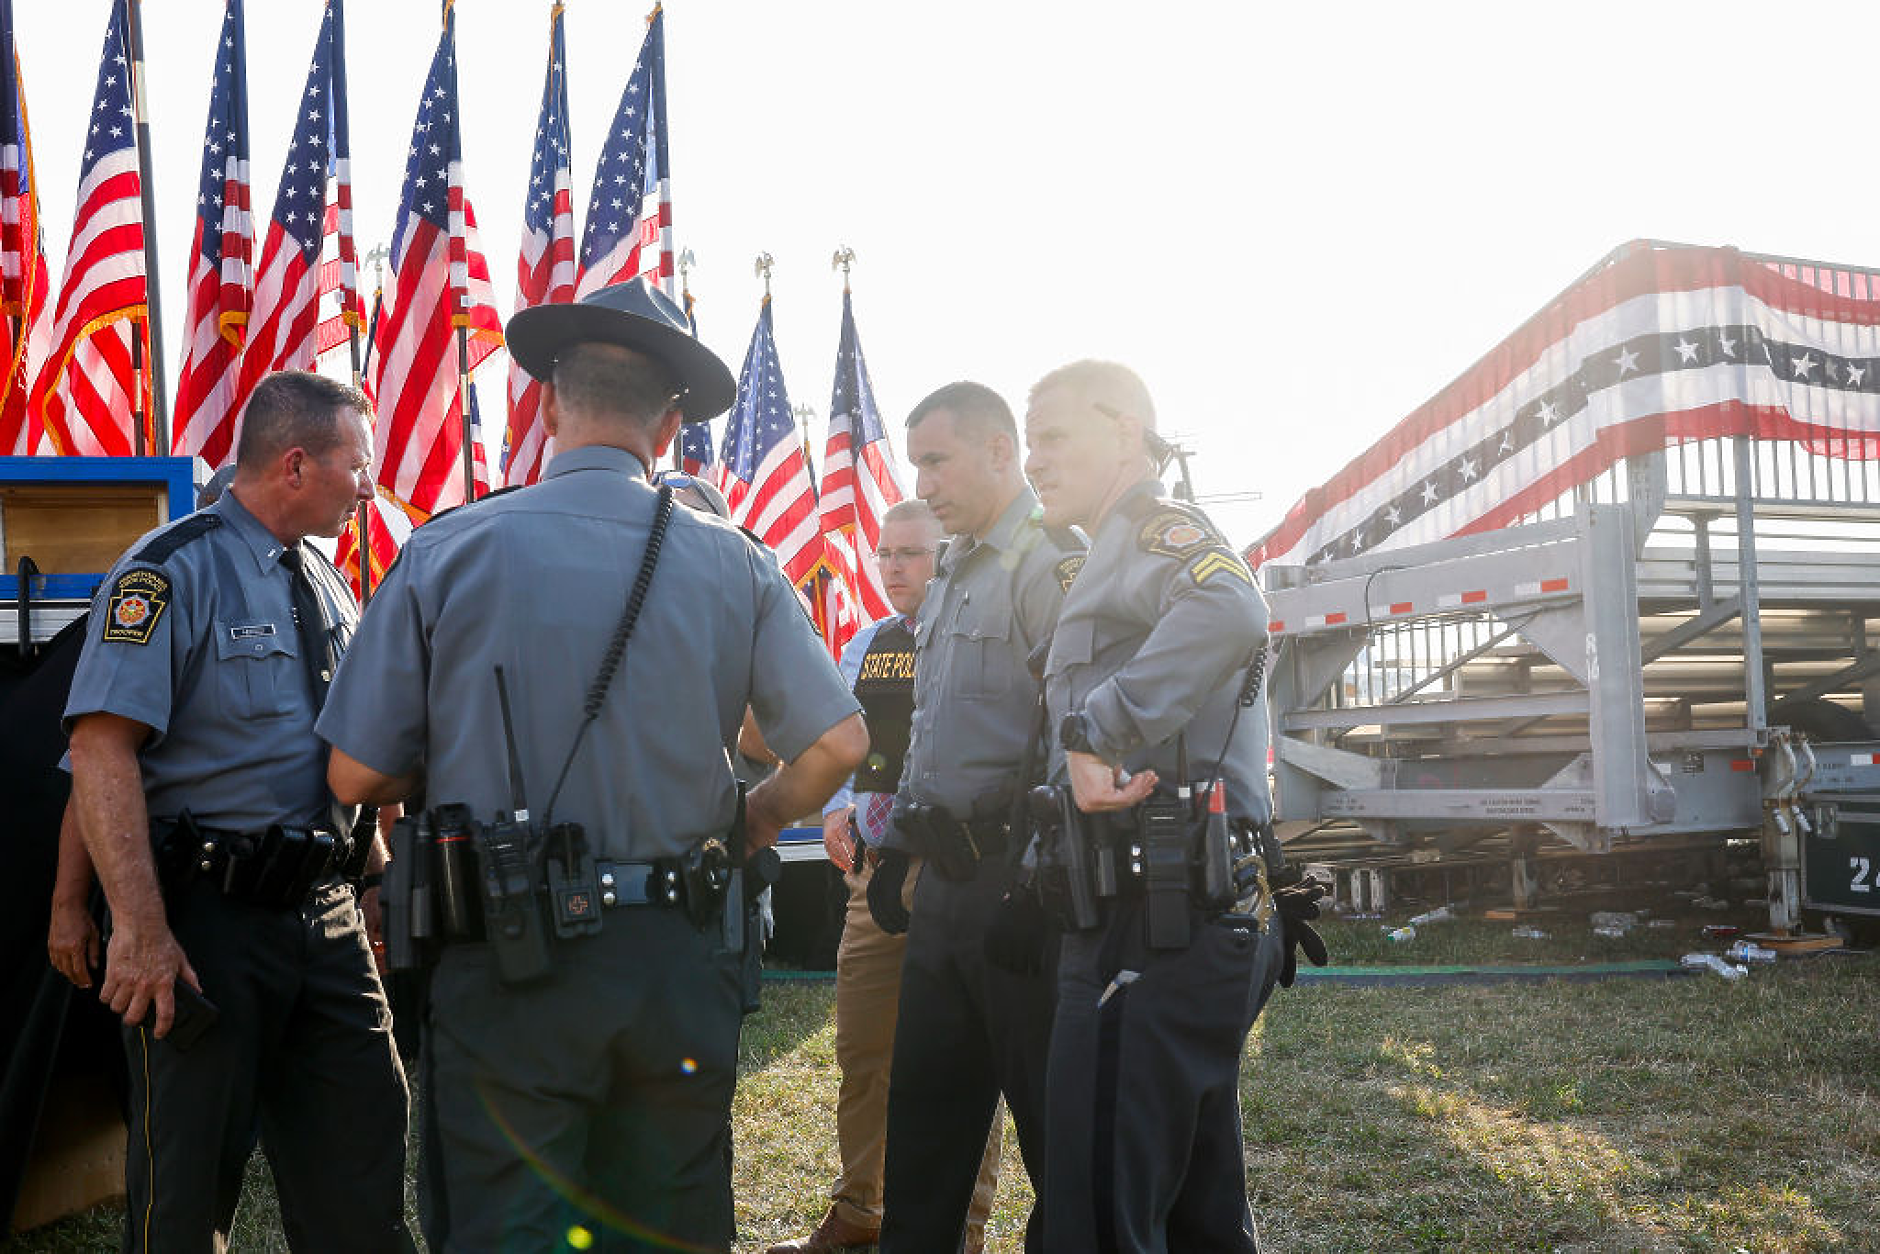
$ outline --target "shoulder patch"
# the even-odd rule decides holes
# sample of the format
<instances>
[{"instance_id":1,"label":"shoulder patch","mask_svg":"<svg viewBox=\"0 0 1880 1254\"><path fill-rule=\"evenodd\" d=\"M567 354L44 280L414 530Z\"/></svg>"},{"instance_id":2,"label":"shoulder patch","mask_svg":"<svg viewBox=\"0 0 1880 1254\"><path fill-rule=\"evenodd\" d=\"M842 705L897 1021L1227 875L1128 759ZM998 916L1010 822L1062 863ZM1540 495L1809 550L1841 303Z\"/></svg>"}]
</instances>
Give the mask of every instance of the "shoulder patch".
<instances>
[{"instance_id":1,"label":"shoulder patch","mask_svg":"<svg viewBox=\"0 0 1880 1254\"><path fill-rule=\"evenodd\" d=\"M134 561L161 564L181 548L220 526L221 518L216 514L199 511L189 515L151 540L132 557Z\"/></svg>"},{"instance_id":2,"label":"shoulder patch","mask_svg":"<svg viewBox=\"0 0 1880 1254\"><path fill-rule=\"evenodd\" d=\"M1068 593L1077 575L1085 562L1085 555L1080 553L1062 559L1054 565L1053 571L1063 591Z\"/></svg>"},{"instance_id":3,"label":"shoulder patch","mask_svg":"<svg viewBox=\"0 0 1880 1254\"><path fill-rule=\"evenodd\" d=\"M1163 508L1148 516L1139 526L1137 535L1139 545L1144 551L1180 559L1211 547L1226 548L1225 540L1206 518L1185 510Z\"/></svg>"},{"instance_id":4,"label":"shoulder patch","mask_svg":"<svg viewBox=\"0 0 1880 1254\"><path fill-rule=\"evenodd\" d=\"M1250 586L1254 586L1254 580L1244 560L1227 547L1211 545L1188 562L1184 568L1197 585L1203 585L1216 576L1226 576L1238 579Z\"/></svg>"},{"instance_id":5,"label":"shoulder patch","mask_svg":"<svg viewBox=\"0 0 1880 1254\"><path fill-rule=\"evenodd\" d=\"M171 600L171 582L160 571L133 568L121 574L111 587L103 620L101 642L147 645Z\"/></svg>"}]
</instances>

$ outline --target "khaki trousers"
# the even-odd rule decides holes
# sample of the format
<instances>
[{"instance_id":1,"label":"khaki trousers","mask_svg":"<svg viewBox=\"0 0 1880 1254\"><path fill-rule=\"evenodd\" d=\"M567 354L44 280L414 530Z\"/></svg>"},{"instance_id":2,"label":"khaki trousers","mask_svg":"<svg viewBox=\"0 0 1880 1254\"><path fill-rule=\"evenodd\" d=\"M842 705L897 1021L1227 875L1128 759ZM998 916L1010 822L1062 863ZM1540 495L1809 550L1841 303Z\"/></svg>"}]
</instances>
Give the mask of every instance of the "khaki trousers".
<instances>
[{"instance_id":1,"label":"khaki trousers","mask_svg":"<svg viewBox=\"0 0 1880 1254\"><path fill-rule=\"evenodd\" d=\"M906 936L884 934L869 912L866 895L873 868L865 864L860 874L846 874L850 897L837 959L835 1052L842 1073L836 1114L842 1171L831 1192L835 1209L845 1222L868 1230L879 1227L882 1216L883 1176L890 1072ZM968 1215L966 1249L983 1249L985 1224L995 1195L1003 1118L994 1119ZM911 908L922 862L915 858L903 888L903 902Z\"/></svg>"}]
</instances>

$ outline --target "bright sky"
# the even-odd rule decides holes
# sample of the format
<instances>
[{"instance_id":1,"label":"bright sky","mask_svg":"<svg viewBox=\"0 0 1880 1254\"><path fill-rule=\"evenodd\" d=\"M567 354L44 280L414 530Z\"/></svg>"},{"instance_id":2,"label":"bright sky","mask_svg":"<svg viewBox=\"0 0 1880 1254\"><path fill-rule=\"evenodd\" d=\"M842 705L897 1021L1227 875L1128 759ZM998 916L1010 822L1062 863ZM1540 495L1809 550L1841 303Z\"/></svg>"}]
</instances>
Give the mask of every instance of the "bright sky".
<instances>
[{"instance_id":1,"label":"bright sky","mask_svg":"<svg viewBox=\"0 0 1880 1254\"><path fill-rule=\"evenodd\" d=\"M1231 537L1246 543L1615 245L1640 235L1844 262L1880 262L1875 165L1865 154L1872 76L1858 69L1880 23L1873 4L1670 3L1281 5L1019 0L920 7L855 0L669 0L666 39L677 243L694 251L702 336L737 370L763 292L751 262L770 251L781 360L793 402L814 404L820 451L832 383L841 294L831 252L854 247L857 316L878 399L899 451L905 411L939 383L971 376L1002 390L1020 414L1031 381L1067 359L1104 355L1137 367L1156 398L1163 428L1194 446L1201 493L1259 492L1260 502L1212 507ZM548 0L458 0L466 174L505 315L510 307L522 204L546 50ZM361 250L389 240L412 119L438 28L432 0L354 0L348 10L356 218ZM176 341L219 0L147 0L145 9L166 331ZM108 0L14 0L52 268L60 270ZM250 111L257 219L266 220L322 8L320 0L248 0ZM577 234L600 145L643 33L642 9L620 0L567 0ZM490 439L500 438L500 359L482 377Z\"/></svg>"}]
</instances>

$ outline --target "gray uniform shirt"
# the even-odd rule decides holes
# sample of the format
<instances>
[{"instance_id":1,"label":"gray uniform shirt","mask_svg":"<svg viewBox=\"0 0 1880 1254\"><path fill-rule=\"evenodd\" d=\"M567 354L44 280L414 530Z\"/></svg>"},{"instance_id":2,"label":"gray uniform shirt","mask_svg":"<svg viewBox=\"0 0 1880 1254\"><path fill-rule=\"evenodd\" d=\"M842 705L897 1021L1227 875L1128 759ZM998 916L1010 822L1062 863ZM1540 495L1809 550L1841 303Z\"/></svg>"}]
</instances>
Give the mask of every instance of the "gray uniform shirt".
<instances>
[{"instance_id":1,"label":"gray uniform shirt","mask_svg":"<svg viewBox=\"0 0 1880 1254\"><path fill-rule=\"evenodd\" d=\"M483 822L512 805L494 667L504 669L531 817L541 821L583 716L583 701L626 604L654 517L656 494L636 457L615 447L589 446L558 454L541 482L443 515L415 531L368 608L318 724L319 734L365 766L393 776L424 768L429 803L466 803ZM858 707L772 558L720 520L677 506L626 657L570 766L552 818L580 822L599 857L639 860L678 855L727 830L735 814L735 783L728 751L749 704L770 747L789 761Z\"/></svg>"},{"instance_id":2,"label":"gray uniform shirt","mask_svg":"<svg viewBox=\"0 0 1880 1254\"><path fill-rule=\"evenodd\" d=\"M1269 615L1246 565L1201 510L1190 504L1164 498L1160 484L1147 479L1128 490L1098 526L1085 564L1065 599L1046 668L1055 772L1062 773L1063 751L1055 733L1058 721L1071 710L1086 714L1098 755L1133 772L1152 767L1171 792L1177 784L1177 735L1186 734L1190 782L1202 782L1213 775L1253 650L1261 643ZM1224 764L1230 814L1259 822L1271 817L1265 766L1267 727L1263 700L1242 713Z\"/></svg>"},{"instance_id":3,"label":"gray uniform shirt","mask_svg":"<svg viewBox=\"0 0 1880 1254\"><path fill-rule=\"evenodd\" d=\"M1065 591L1081 559L1081 544L1046 534L1035 495L1025 487L982 540L951 538L917 617L914 705L909 750L896 802L945 806L956 818L1000 818L1018 780L1025 743L1034 726L1038 688L1026 665L1032 649L1050 638ZM891 830L886 843L900 844L898 828Z\"/></svg>"},{"instance_id":4,"label":"gray uniform shirt","mask_svg":"<svg viewBox=\"0 0 1880 1254\"><path fill-rule=\"evenodd\" d=\"M134 544L94 596L86 639L65 710L65 728L84 715L101 712L119 715L153 728L138 757L148 809L152 817L172 819L186 807L202 825L249 832L274 823L326 823L331 817L324 745L313 733L316 708L292 614L291 574L279 561L284 546L230 492L206 509L153 531ZM326 559L303 543L304 567L323 603L336 652L344 650L358 618L352 594ZM140 560L137 555L162 551L167 533L179 527L202 531L158 560Z\"/></svg>"}]
</instances>

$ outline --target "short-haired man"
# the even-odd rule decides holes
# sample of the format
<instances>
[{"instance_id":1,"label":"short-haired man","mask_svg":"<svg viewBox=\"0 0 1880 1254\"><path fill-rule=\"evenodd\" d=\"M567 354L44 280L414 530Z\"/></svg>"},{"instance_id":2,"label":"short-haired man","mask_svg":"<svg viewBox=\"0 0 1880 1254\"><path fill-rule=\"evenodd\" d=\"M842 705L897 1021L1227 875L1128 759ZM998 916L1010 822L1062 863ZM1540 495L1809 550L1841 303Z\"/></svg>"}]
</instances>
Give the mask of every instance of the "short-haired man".
<instances>
[{"instance_id":1,"label":"short-haired man","mask_svg":"<svg viewBox=\"0 0 1880 1254\"><path fill-rule=\"evenodd\" d=\"M740 795L727 752L748 707L785 765L748 792L743 833L748 850L773 844L783 823L820 807L867 752L860 712L774 561L723 521L680 507L647 476L684 421L705 421L730 406L736 391L726 366L692 336L682 310L642 278L515 315L506 336L515 361L542 383L542 418L558 449L540 483L478 502L418 528L374 597L318 729L334 745L329 777L340 797L383 803L408 796L422 772L429 802L462 805L479 825L513 811L524 832L504 906L481 930L445 946L432 980L427 1091L442 1177L428 1182L427 1237L433 1249L728 1249L734 1237L728 1123L742 1017L741 958L725 924L729 850L737 839Z\"/></svg>"},{"instance_id":2,"label":"short-haired man","mask_svg":"<svg viewBox=\"0 0 1880 1254\"><path fill-rule=\"evenodd\" d=\"M836 1055L841 1074L836 1125L842 1170L831 1190L831 1206L809 1237L772 1245L767 1254L814 1254L872 1246L879 1240L889 1081L906 935L884 931L869 912L868 896L904 763L913 708L916 617L933 574L942 531L929 506L917 498L898 502L884 514L875 559L893 613L862 628L844 648L838 667L861 701L870 732L871 751L860 769L823 809L824 847L832 863L843 871L850 895L836 962ZM968 1216L965 1247L968 1254L984 1249L984 1228L996 1188L999 1138L995 1123ZM921 867L913 858L901 890L901 905L910 906Z\"/></svg>"},{"instance_id":3,"label":"short-haired man","mask_svg":"<svg viewBox=\"0 0 1880 1254\"><path fill-rule=\"evenodd\" d=\"M1033 743L1039 692L1026 661L1050 636L1060 603L1081 559L1081 541L1067 532L1046 530L1020 469L1016 424L1003 399L982 384L963 382L946 385L920 402L908 417L907 453L917 472L916 491L952 536L919 614L912 735L889 833L867 897L884 930L909 929L900 889L912 854L926 860L915 894L903 972L890 1082L882 1250L887 1254L954 1249L960 1240L980 1163L1001 1092L1013 1116L1023 1160L1034 1184L1044 1181L1043 1084L1052 988L1040 954L1010 970L987 962L987 936L1017 878L1025 839L1024 794L1043 774L1042 748ZM1035 1206L1025 1244L1035 1254L1044 1240Z\"/></svg>"},{"instance_id":4,"label":"short-haired man","mask_svg":"<svg viewBox=\"0 0 1880 1254\"><path fill-rule=\"evenodd\" d=\"M1293 943L1322 964L1325 954L1305 919L1317 915L1314 890L1296 892L1276 920L1254 848L1271 813L1264 768L1265 706L1246 696L1252 662L1265 648L1266 607L1244 562L1199 508L1165 496L1156 476L1165 458L1148 392L1136 375L1114 363L1085 361L1049 373L1032 388L1026 421L1027 469L1050 523L1083 526L1091 536L1088 559L1064 602L1045 670L1049 710L1058 733L1054 767L1087 819L1060 838L1088 838L1114 855L1120 881L1094 926L1068 932L1062 943L1050 1059L1046 1227L1054 1250L1255 1250L1254 1226L1246 1200L1236 1071L1246 1034L1276 981L1291 982ZM1212 785L1225 786L1225 822L1249 838L1238 855L1207 845L1204 806ZM1212 853L1223 857L1215 892L1202 869Z\"/></svg>"},{"instance_id":5,"label":"short-haired man","mask_svg":"<svg viewBox=\"0 0 1880 1254\"><path fill-rule=\"evenodd\" d=\"M296 371L262 379L243 412L233 484L215 504L144 536L115 567L92 603L89 632L65 709L78 825L109 902L111 921L101 998L122 1016L132 1082L125 1249L207 1249L226 1240L257 1125L277 1183L285 1232L294 1249L410 1249L402 1218L407 1091L353 887L340 879L342 868L375 872L384 859L377 841L348 867L350 812L333 804L314 722L357 615L344 581L305 537L333 537L372 490L367 400L354 389ZM196 995L214 1004L220 1015L193 1043L181 1043L207 1020Z\"/></svg>"}]
</instances>

